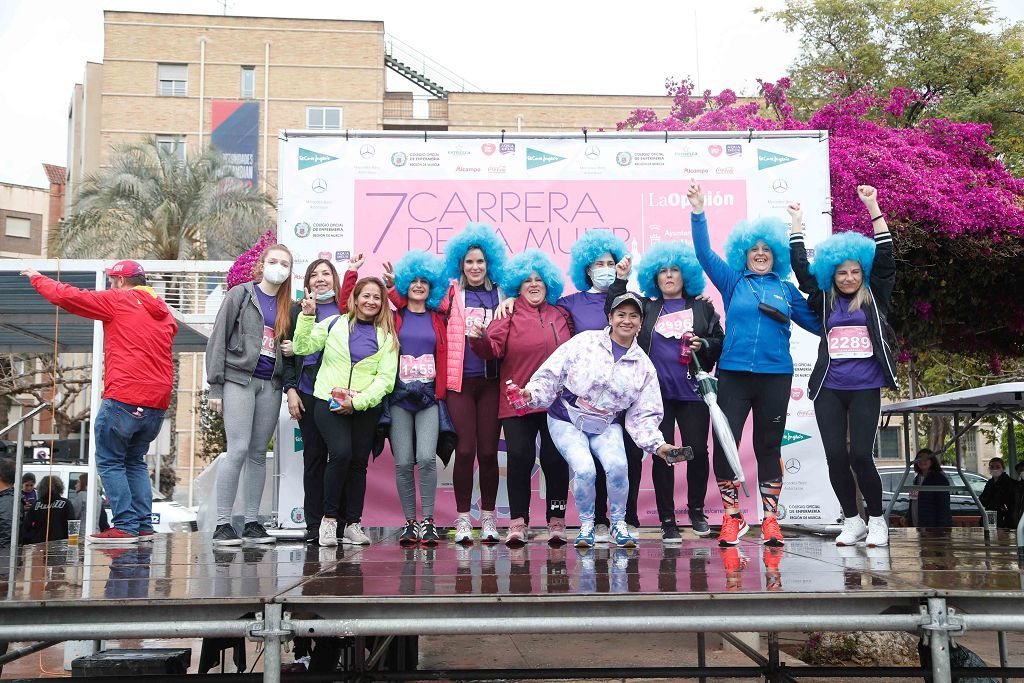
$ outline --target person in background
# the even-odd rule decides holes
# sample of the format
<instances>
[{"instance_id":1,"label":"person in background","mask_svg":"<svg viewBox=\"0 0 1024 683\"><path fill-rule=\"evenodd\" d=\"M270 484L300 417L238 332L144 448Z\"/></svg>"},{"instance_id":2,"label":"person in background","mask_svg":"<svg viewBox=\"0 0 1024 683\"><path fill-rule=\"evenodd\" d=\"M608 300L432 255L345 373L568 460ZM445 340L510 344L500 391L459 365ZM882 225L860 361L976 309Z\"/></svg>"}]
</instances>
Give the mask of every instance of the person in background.
<instances>
[{"instance_id":1,"label":"person in background","mask_svg":"<svg viewBox=\"0 0 1024 683\"><path fill-rule=\"evenodd\" d=\"M21 491L22 509L22 516L30 510L34 504L37 498L36 483L36 478L34 474L30 472L25 472L22 477L22 487Z\"/></svg>"},{"instance_id":2,"label":"person in background","mask_svg":"<svg viewBox=\"0 0 1024 683\"><path fill-rule=\"evenodd\" d=\"M217 524L213 537L213 544L223 546L240 545L244 541L252 543L272 543L276 541L257 519L265 483L267 447L276 427L281 407L284 363L280 342L289 335L291 301L292 255L286 245L274 244L265 248L254 273L254 280L231 288L221 305L207 344L206 363L210 409L223 414L227 452L218 467L216 491ZM232 525L232 511L243 473L244 526L241 539Z\"/></svg>"},{"instance_id":3,"label":"person in background","mask_svg":"<svg viewBox=\"0 0 1024 683\"><path fill-rule=\"evenodd\" d=\"M288 337L281 342L281 350L285 360L283 372L283 386L286 393L289 415L298 422L303 441L303 511L306 529L304 540L308 543L319 543L319 525L323 515L324 478L327 459L327 446L314 418L314 402L313 389L322 360L322 351L300 356L294 353L292 340L302 306L298 301L291 305ZM358 270L364 259L361 253L350 260L342 285L333 263L328 259L316 259L308 265L303 282L303 291L309 291L315 296L316 322L347 312L348 299L358 278Z\"/></svg>"},{"instance_id":4,"label":"person in background","mask_svg":"<svg viewBox=\"0 0 1024 683\"><path fill-rule=\"evenodd\" d=\"M87 503L88 493L88 473L81 473L75 484L74 491L69 494L68 499L73 508L73 514L72 519L83 520ZM102 504L99 504L98 527L100 531L104 531L110 527Z\"/></svg>"},{"instance_id":5,"label":"person in background","mask_svg":"<svg viewBox=\"0 0 1024 683\"><path fill-rule=\"evenodd\" d=\"M22 272L45 299L71 313L103 323L104 347L104 380L103 399L93 427L96 444L96 467L108 497L113 516L111 528L89 535L87 542L121 545L152 539L152 483L145 457L151 443L159 435L174 385L172 346L178 326L168 306L147 283L146 273L141 264L123 259L106 271L111 288L99 291L82 290L50 279L29 268Z\"/></svg>"},{"instance_id":6,"label":"person in background","mask_svg":"<svg viewBox=\"0 0 1024 683\"><path fill-rule=\"evenodd\" d=\"M1016 522L1014 513L1015 505L1015 482L1006 471L1004 461L998 457L994 457L988 462L989 471L991 476L980 496L980 501L987 511L996 511L997 518L996 527L1004 529L1016 529Z\"/></svg>"},{"instance_id":7,"label":"person in background","mask_svg":"<svg viewBox=\"0 0 1024 683\"><path fill-rule=\"evenodd\" d=\"M68 520L73 519L71 503L64 497L64 482L56 475L43 477L38 488L38 497L31 510L26 514L21 536L24 543L40 543L57 540L66 540L68 536Z\"/></svg>"},{"instance_id":8,"label":"person in background","mask_svg":"<svg viewBox=\"0 0 1024 683\"><path fill-rule=\"evenodd\" d=\"M1017 479L1015 483L1015 509L1013 522L1015 529L1024 513L1024 461L1021 461L1016 464L1015 469Z\"/></svg>"},{"instance_id":9,"label":"person in background","mask_svg":"<svg viewBox=\"0 0 1024 683\"><path fill-rule=\"evenodd\" d=\"M510 316L494 321L486 328L477 321L470 330L472 351L483 359L502 360L500 380L502 386L507 387L509 382L521 388L554 350L573 335L572 319L568 312L555 304L564 286L561 274L548 255L536 249L530 249L511 257L505 269L503 284L505 291L518 293L521 301ZM548 428L545 408L535 408L518 415L504 391L498 412L505 437L508 462L506 477L511 518L504 542L510 546L521 546L528 541L532 473L537 457L537 438L540 437L540 460L546 483L548 540L552 545L565 543L565 516L569 482L568 466L552 442Z\"/></svg>"},{"instance_id":10,"label":"person in background","mask_svg":"<svg viewBox=\"0 0 1024 683\"><path fill-rule=\"evenodd\" d=\"M14 483L16 468L13 458L0 458L0 549L11 548L11 537L13 525L13 510L15 490Z\"/></svg>"},{"instance_id":11,"label":"person in background","mask_svg":"<svg viewBox=\"0 0 1024 683\"><path fill-rule=\"evenodd\" d=\"M868 547L888 546L888 528L882 505L882 484L874 462L873 449L880 408L882 387L897 389L895 358L886 337L887 319L896 273L892 239L874 187L862 185L856 189L874 229L873 240L854 232L836 234L816 245L814 261L809 263L803 236L803 210L797 202L787 207L792 219L790 250L794 272L813 312L820 317L825 334L821 337L816 361L808 382L808 395L813 401L831 484L843 510L846 522L835 543L840 546L852 546L863 540ZM859 487L869 520L866 525L857 509L856 492Z\"/></svg>"},{"instance_id":12,"label":"person in background","mask_svg":"<svg viewBox=\"0 0 1024 683\"><path fill-rule=\"evenodd\" d=\"M917 491L917 499L911 498L911 519L914 527L924 527L947 528L953 526L949 491L923 491ZM941 463L936 454L928 448L919 450L913 464L916 473L914 484L918 486L950 486L949 480L942 471Z\"/></svg>"}]
</instances>

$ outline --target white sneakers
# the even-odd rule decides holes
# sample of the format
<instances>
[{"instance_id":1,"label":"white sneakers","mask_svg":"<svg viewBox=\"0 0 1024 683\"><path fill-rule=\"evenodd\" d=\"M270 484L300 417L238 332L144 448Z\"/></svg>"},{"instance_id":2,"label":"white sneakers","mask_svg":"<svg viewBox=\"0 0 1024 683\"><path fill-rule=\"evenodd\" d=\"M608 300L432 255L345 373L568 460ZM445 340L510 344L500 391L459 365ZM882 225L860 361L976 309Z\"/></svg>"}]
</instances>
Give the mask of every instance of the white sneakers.
<instances>
[{"instance_id":1,"label":"white sneakers","mask_svg":"<svg viewBox=\"0 0 1024 683\"><path fill-rule=\"evenodd\" d=\"M331 519L324 517L321 522L319 530L319 546L332 547L338 545L337 532L338 523L336 519Z\"/></svg>"},{"instance_id":2,"label":"white sneakers","mask_svg":"<svg viewBox=\"0 0 1024 683\"><path fill-rule=\"evenodd\" d=\"M843 528L836 540L836 546L853 546L865 539L868 533L868 529L861 516L846 517Z\"/></svg>"},{"instance_id":3,"label":"white sneakers","mask_svg":"<svg viewBox=\"0 0 1024 683\"><path fill-rule=\"evenodd\" d=\"M359 523L354 523L346 525L343 538L344 543L355 545L369 545L371 541L365 533Z\"/></svg>"},{"instance_id":4,"label":"white sneakers","mask_svg":"<svg viewBox=\"0 0 1024 683\"><path fill-rule=\"evenodd\" d=\"M456 520L454 542L457 544L472 544L473 540L472 531L473 533L473 526L468 514L459 514Z\"/></svg>"},{"instance_id":5,"label":"white sneakers","mask_svg":"<svg viewBox=\"0 0 1024 683\"><path fill-rule=\"evenodd\" d=\"M480 541L483 543L496 543L500 542L501 538L496 526L496 520L493 512L483 511L481 519Z\"/></svg>"},{"instance_id":6,"label":"white sneakers","mask_svg":"<svg viewBox=\"0 0 1024 683\"><path fill-rule=\"evenodd\" d=\"M869 548L888 546L888 528L884 517L870 517L866 525L860 516L845 518L843 529L836 540L836 546L853 546L863 540Z\"/></svg>"}]
</instances>

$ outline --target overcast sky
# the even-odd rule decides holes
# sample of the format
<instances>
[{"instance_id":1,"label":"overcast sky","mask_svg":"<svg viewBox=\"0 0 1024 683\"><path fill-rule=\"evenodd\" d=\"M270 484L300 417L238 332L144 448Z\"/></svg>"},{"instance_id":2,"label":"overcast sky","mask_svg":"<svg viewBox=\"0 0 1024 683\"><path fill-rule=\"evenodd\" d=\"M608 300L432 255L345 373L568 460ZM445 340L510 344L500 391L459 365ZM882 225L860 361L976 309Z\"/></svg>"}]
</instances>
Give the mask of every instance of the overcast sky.
<instances>
[{"instance_id":1,"label":"overcast sky","mask_svg":"<svg viewBox=\"0 0 1024 683\"><path fill-rule=\"evenodd\" d=\"M778 23L764 23L751 11L755 6L779 7L783 0L682 2L637 5L603 0L584 3L531 0L499 5L479 1L411 2L392 0L359 3L321 0L229 0L227 13L236 15L383 20L385 30L486 91L661 95L666 76L696 78L700 87L718 91L726 87L751 95L757 78L775 79L783 75L797 52L797 36L785 33ZM0 181L45 186L41 163L66 164L68 104L73 86L82 79L85 61L103 61L102 9L222 14L222 3L217 0L55 0L0 0L0 91L5 95L0 111ZM1024 0L996 0L997 12L1013 20L1024 20Z\"/></svg>"}]
</instances>

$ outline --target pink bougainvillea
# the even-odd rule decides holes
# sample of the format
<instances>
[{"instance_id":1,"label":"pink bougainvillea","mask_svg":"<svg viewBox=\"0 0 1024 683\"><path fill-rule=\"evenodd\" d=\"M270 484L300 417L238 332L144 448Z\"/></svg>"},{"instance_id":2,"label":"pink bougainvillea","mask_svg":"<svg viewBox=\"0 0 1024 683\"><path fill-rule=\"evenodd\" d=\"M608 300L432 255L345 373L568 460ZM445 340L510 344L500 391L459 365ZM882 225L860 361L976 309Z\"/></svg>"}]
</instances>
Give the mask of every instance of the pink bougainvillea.
<instances>
[{"instance_id":1,"label":"pink bougainvillea","mask_svg":"<svg viewBox=\"0 0 1024 683\"><path fill-rule=\"evenodd\" d=\"M239 256L229 270L226 279L228 289L240 284L253 281L254 270L265 248L277 242L276 234L271 228L258 240L254 246Z\"/></svg>"}]
</instances>

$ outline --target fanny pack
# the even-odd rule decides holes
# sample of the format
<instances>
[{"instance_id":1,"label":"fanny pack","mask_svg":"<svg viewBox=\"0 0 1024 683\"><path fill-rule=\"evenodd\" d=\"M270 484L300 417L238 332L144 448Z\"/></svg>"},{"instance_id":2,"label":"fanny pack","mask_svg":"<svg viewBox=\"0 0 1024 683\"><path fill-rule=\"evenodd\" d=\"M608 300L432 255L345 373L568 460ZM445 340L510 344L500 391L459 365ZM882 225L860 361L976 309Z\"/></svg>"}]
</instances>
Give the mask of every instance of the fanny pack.
<instances>
[{"instance_id":1,"label":"fanny pack","mask_svg":"<svg viewBox=\"0 0 1024 683\"><path fill-rule=\"evenodd\" d=\"M780 310L764 302L756 293L749 279L744 278L753 295L758 301L758 310L769 318L784 325L790 324L791 320L787 314Z\"/></svg>"},{"instance_id":2,"label":"fanny pack","mask_svg":"<svg viewBox=\"0 0 1024 683\"><path fill-rule=\"evenodd\" d=\"M571 423L574 427L587 434L594 435L601 435L615 419L617 413L609 413L605 415L601 415L585 412L574 406L563 398L561 400L566 409Z\"/></svg>"}]
</instances>

